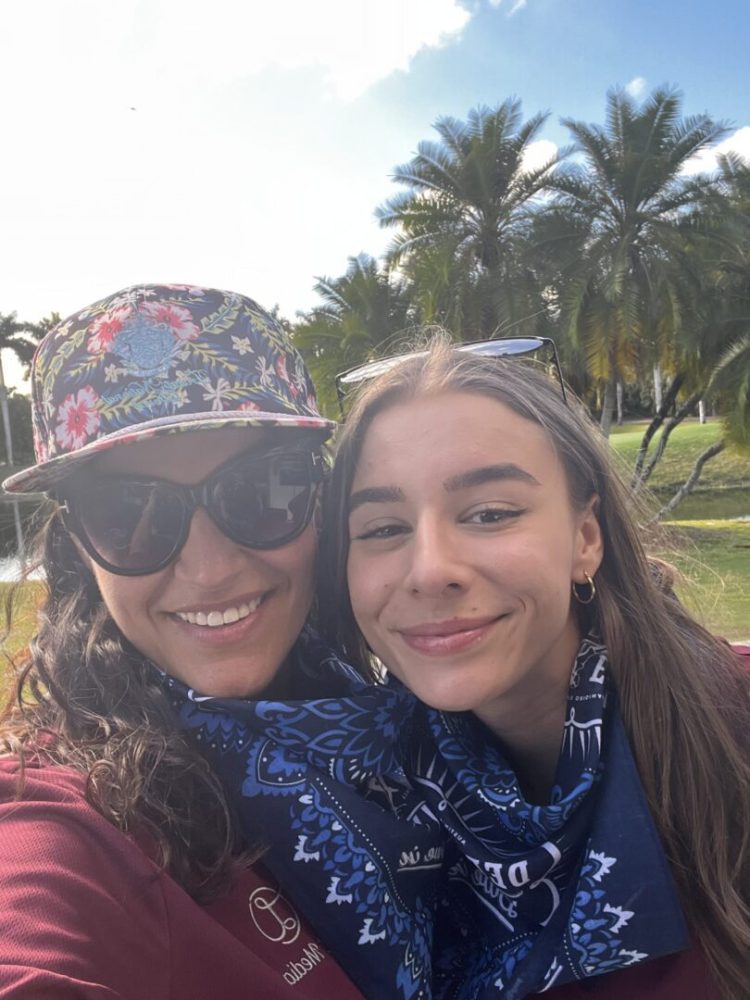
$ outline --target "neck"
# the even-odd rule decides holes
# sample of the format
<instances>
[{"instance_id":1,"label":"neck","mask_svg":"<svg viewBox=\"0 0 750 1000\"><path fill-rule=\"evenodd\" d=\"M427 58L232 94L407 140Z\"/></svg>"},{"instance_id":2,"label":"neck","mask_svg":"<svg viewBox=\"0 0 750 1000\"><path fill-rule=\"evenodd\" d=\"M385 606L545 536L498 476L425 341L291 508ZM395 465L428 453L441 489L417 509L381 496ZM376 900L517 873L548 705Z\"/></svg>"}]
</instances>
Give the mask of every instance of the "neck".
<instances>
[{"instance_id":1,"label":"neck","mask_svg":"<svg viewBox=\"0 0 750 1000\"><path fill-rule=\"evenodd\" d=\"M493 701L479 707L473 714L503 743L503 749L512 765L527 800L536 804L547 804L553 784L563 736L571 671L580 643L580 637L576 628L560 642L554 662L530 672L526 684Z\"/></svg>"},{"instance_id":2,"label":"neck","mask_svg":"<svg viewBox=\"0 0 750 1000\"><path fill-rule=\"evenodd\" d=\"M532 716L528 714L523 725L506 726L501 733L494 728L493 733L501 739L505 753L513 767L526 800L535 804L548 804L554 780L561 747L565 719L566 699L561 702L544 706Z\"/></svg>"}]
</instances>

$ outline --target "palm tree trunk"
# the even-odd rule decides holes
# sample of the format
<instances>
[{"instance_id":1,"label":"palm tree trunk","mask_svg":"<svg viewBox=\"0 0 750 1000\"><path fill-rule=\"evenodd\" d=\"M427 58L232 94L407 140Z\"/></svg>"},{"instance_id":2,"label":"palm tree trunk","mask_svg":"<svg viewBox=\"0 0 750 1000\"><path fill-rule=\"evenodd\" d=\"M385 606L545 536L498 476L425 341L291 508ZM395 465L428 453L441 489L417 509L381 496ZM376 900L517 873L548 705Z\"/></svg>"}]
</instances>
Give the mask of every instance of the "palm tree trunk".
<instances>
[{"instance_id":1,"label":"palm tree trunk","mask_svg":"<svg viewBox=\"0 0 750 1000\"><path fill-rule=\"evenodd\" d=\"M656 466L661 459L666 448L671 433L688 415L697 400L697 392L680 406L672 417L665 423L655 451L649 462L640 477L640 485L644 484L648 481Z\"/></svg>"},{"instance_id":2,"label":"palm tree trunk","mask_svg":"<svg viewBox=\"0 0 750 1000\"><path fill-rule=\"evenodd\" d=\"M636 459L631 485L636 491L641 484L643 467L651 440L666 418L668 410L673 404L684 381L685 374L679 371L674 377L663 399L661 406L644 433Z\"/></svg>"},{"instance_id":3,"label":"palm tree trunk","mask_svg":"<svg viewBox=\"0 0 750 1000\"><path fill-rule=\"evenodd\" d=\"M616 396L617 418L617 425L622 427L623 421L623 407L624 387L622 381L618 379L616 386Z\"/></svg>"},{"instance_id":4,"label":"palm tree trunk","mask_svg":"<svg viewBox=\"0 0 750 1000\"><path fill-rule=\"evenodd\" d=\"M614 378L610 378L606 383L600 421L600 428L605 438L609 438L612 420L615 392L615 382Z\"/></svg>"},{"instance_id":5,"label":"palm tree trunk","mask_svg":"<svg viewBox=\"0 0 750 1000\"><path fill-rule=\"evenodd\" d=\"M653 520L661 520L666 516L693 490L699 479L705 463L725 449L726 442L722 439L708 447L697 459L690 474L684 483L661 509Z\"/></svg>"},{"instance_id":6,"label":"palm tree trunk","mask_svg":"<svg viewBox=\"0 0 750 1000\"><path fill-rule=\"evenodd\" d=\"M657 413L662 409L662 378L661 367L659 363L655 363L653 367L654 402L654 412Z\"/></svg>"},{"instance_id":7,"label":"palm tree trunk","mask_svg":"<svg viewBox=\"0 0 750 1000\"><path fill-rule=\"evenodd\" d=\"M0 356L0 408L2 415L6 448L7 463L10 468L14 463L11 425L7 390L5 382L1 353ZM17 543L17 555L23 562L24 556L24 540L18 500L12 500Z\"/></svg>"},{"instance_id":8,"label":"palm tree trunk","mask_svg":"<svg viewBox=\"0 0 750 1000\"><path fill-rule=\"evenodd\" d=\"M0 408L2 412L7 460L8 466L13 466L14 462L10 417L8 403L8 395L4 377L1 353L0 356Z\"/></svg>"}]
</instances>

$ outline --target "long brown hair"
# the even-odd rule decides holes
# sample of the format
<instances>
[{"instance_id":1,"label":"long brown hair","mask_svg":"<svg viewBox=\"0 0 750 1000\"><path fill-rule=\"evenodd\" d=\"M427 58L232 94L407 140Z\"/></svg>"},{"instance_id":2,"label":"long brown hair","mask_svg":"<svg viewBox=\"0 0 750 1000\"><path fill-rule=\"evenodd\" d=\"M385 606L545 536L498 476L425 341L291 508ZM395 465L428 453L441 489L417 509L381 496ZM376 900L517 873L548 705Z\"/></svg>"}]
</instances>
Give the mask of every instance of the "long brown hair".
<instances>
[{"instance_id":1,"label":"long brown hair","mask_svg":"<svg viewBox=\"0 0 750 1000\"><path fill-rule=\"evenodd\" d=\"M56 511L38 533L34 564L44 570L47 594L39 614L39 624L27 653L20 658L13 694L0 721L0 753L10 754L20 762L19 795L22 791L24 766L31 758L76 769L87 776L87 798L117 829L147 837L164 869L193 897L205 903L226 889L241 852L237 826L219 781L204 758L180 731L177 719L153 667L124 638L107 611L94 580ZM18 586L11 591L6 607L8 632L21 594Z\"/></svg>"},{"instance_id":2,"label":"long brown hair","mask_svg":"<svg viewBox=\"0 0 750 1000\"><path fill-rule=\"evenodd\" d=\"M691 618L655 571L644 550L639 529L632 515L633 504L604 443L582 407L574 400L566 407L553 380L520 361L482 358L453 350L444 338L437 337L425 354L404 361L364 387L355 401L338 441L336 462L325 506L321 556L321 612L324 631L355 664L368 662L368 653L354 621L346 581L348 500L365 436L374 418L390 405L423 395L451 391L474 393L494 399L543 429L564 466L573 506L580 507L597 494L604 549L590 621L608 648L623 717L646 794L676 880L688 921L700 939L726 997L745 995L750 971L750 680L730 648Z\"/></svg>"}]
</instances>

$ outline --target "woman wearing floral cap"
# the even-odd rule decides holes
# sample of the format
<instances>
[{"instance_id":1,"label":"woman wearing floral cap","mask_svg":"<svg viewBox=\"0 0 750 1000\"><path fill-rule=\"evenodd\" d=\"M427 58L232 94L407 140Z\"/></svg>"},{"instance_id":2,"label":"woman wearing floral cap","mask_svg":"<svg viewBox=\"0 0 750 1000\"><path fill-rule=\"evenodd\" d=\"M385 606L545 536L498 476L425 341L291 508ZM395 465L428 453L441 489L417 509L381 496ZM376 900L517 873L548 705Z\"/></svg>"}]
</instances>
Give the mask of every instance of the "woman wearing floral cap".
<instances>
[{"instance_id":1,"label":"woman wearing floral cap","mask_svg":"<svg viewBox=\"0 0 750 1000\"><path fill-rule=\"evenodd\" d=\"M313 599L314 511L324 466L321 448L334 427L317 412L307 369L277 323L252 301L239 295L194 286L132 287L78 312L51 331L36 353L32 379L36 464L3 484L12 493L47 492L54 508L38 542L47 593L0 735L0 996L137 1000L357 996L398 997L429 997L433 884L443 858L440 827L402 780L397 743L414 699L372 684L337 660L306 625Z\"/></svg>"}]
</instances>

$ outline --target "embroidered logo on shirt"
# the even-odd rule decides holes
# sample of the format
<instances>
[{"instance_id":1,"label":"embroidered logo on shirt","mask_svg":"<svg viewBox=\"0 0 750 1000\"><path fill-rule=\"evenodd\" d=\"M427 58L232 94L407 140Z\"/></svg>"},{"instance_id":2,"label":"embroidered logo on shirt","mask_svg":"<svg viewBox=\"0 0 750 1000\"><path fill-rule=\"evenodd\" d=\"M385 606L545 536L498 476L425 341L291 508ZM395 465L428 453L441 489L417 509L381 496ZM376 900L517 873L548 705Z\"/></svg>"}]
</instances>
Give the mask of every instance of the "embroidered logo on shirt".
<instances>
[{"instance_id":1,"label":"embroidered logo on shirt","mask_svg":"<svg viewBox=\"0 0 750 1000\"><path fill-rule=\"evenodd\" d=\"M275 943L290 944L297 940L300 933L300 920L294 908L278 890L268 886L260 886L251 893L248 899L248 904L251 917L259 933L268 940Z\"/></svg>"},{"instance_id":2,"label":"embroidered logo on shirt","mask_svg":"<svg viewBox=\"0 0 750 1000\"><path fill-rule=\"evenodd\" d=\"M295 985L326 957L320 946L312 942L305 947L303 952L298 961L290 961L283 975L284 980L291 985Z\"/></svg>"}]
</instances>

